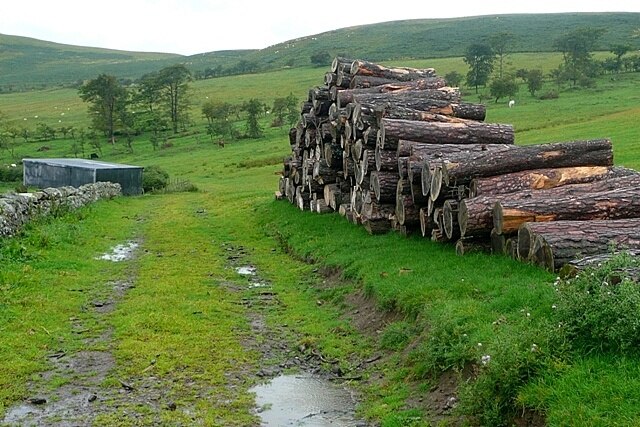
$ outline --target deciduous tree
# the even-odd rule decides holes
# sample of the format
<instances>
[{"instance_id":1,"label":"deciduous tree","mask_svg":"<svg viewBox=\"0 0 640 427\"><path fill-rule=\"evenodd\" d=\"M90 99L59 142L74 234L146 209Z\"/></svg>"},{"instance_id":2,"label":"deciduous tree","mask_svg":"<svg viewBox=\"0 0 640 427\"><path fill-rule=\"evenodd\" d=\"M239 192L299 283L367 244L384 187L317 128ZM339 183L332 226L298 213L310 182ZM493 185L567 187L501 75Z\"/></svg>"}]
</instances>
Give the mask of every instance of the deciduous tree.
<instances>
[{"instance_id":1,"label":"deciduous tree","mask_svg":"<svg viewBox=\"0 0 640 427\"><path fill-rule=\"evenodd\" d=\"M115 130L119 119L126 108L128 100L128 95L126 90L118 81L115 76L102 74L94 79L90 80L79 89L80 98L84 101L90 103L89 110L94 128L102 132L108 137L112 144L115 143Z\"/></svg>"},{"instance_id":2,"label":"deciduous tree","mask_svg":"<svg viewBox=\"0 0 640 427\"><path fill-rule=\"evenodd\" d=\"M493 69L493 64L495 57L491 47L487 44L477 43L469 46L466 50L463 59L465 63L469 65L469 70L466 79L469 86L475 87L476 93L478 93L478 86L485 86Z\"/></svg>"}]
</instances>

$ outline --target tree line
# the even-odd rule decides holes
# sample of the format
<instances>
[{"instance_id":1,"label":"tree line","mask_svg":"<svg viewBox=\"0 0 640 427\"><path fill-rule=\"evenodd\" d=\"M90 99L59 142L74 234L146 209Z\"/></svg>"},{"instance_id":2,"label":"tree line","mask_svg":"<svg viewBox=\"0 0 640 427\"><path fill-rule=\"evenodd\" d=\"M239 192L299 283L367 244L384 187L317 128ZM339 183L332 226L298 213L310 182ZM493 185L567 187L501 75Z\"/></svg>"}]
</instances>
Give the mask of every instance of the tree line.
<instances>
[{"instance_id":1,"label":"tree line","mask_svg":"<svg viewBox=\"0 0 640 427\"><path fill-rule=\"evenodd\" d=\"M542 88L545 76L541 69L520 69L514 72L507 71L507 57L512 51L517 38L512 33L502 32L489 36L486 40L468 45L462 60L470 67L465 77L456 71L446 74L445 78L450 85L457 86L464 80L469 88L474 88L477 94L480 87L488 87L490 95L496 102L501 98L514 96L519 88L517 77L525 82L528 90L533 97ZM628 55L633 49L631 43L611 45L609 50L614 56L600 61L595 59L593 53L601 36L605 33L605 29L588 27L575 29L561 36L554 41L554 46L562 55L562 62L546 76L555 82L559 88L567 83L572 87L591 87L595 85L595 79L598 75L640 71L640 55Z\"/></svg>"}]
</instances>

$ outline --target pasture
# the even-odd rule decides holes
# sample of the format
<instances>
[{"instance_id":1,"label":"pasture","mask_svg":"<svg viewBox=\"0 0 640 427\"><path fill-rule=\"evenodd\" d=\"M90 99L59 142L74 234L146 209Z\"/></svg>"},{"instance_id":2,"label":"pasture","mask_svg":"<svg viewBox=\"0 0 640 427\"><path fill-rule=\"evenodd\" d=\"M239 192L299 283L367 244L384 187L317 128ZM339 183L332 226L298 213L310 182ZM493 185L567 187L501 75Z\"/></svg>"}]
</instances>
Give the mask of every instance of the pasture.
<instances>
[{"instance_id":1,"label":"pasture","mask_svg":"<svg viewBox=\"0 0 640 427\"><path fill-rule=\"evenodd\" d=\"M100 384L111 412L94 414L97 425L148 423L218 425L249 425L256 422L249 387L258 380L254 373L262 366L278 365L285 356L278 354L268 361L252 343L259 342L248 316L257 310L245 303L256 294L229 265L229 248L240 249L242 261L255 266L278 299L276 304L261 308L267 325L282 334L282 341L303 356L321 353L326 369L339 368L361 395L360 415L384 426L427 425L464 419L471 424L504 425L543 416L549 425L634 425L640 418L640 377L638 353L584 353L559 340L554 331L555 275L499 256L479 254L458 258L452 248L414 236L406 238L393 234L372 237L335 214L318 216L273 199L281 163L288 151L287 128L269 128L270 116L262 119L267 133L263 139L232 141L224 149L209 141L198 109L207 98L239 103L255 97L267 103L291 93L302 99L310 86L321 84L324 69L303 68L193 82L193 125L189 135L168 138L172 145L154 151L146 136L135 138L132 154L120 143L103 146L103 160L162 167L176 180L187 180L199 187L199 192L159 194L101 202L79 213L35 224L16 239L4 241L2 246L0 331L0 412L28 397L32 382L51 390L72 381L68 372L50 377L37 376L50 365L47 355L61 349L69 354L87 347L85 336L100 336L105 329L113 330L113 337L90 344L89 349L111 351L115 367ZM540 101L521 88L514 109L489 101L487 121L515 124L517 144L605 137L613 139L616 163L640 169L639 142L640 77L637 73L601 78L594 89L562 90L558 99ZM84 107L74 90L63 89L0 96L0 107L12 123L32 125L34 115L54 126L66 107L65 120L77 127L89 126ZM13 158L7 150L0 153L3 164L27 156L72 157L71 138L15 144ZM88 308L105 292L104 283L127 279L135 283L110 314L102 318ZM458 386L459 408L443 420L429 402L445 377ZM141 250L135 259L122 264L106 264L93 258L126 240L140 241ZM122 381L161 397L156 407L117 397ZM560 59L554 54L514 54L509 59L518 67L555 66ZM433 66L442 74L452 70L465 71L460 59L444 58L396 65ZM367 309L383 318L374 331L356 327ZM70 318L82 319L84 332L78 333ZM50 149L45 153L35 151L45 143ZM541 93L556 87L548 81ZM464 98L478 102L472 91ZM134 423L123 414L137 414Z\"/></svg>"}]
</instances>

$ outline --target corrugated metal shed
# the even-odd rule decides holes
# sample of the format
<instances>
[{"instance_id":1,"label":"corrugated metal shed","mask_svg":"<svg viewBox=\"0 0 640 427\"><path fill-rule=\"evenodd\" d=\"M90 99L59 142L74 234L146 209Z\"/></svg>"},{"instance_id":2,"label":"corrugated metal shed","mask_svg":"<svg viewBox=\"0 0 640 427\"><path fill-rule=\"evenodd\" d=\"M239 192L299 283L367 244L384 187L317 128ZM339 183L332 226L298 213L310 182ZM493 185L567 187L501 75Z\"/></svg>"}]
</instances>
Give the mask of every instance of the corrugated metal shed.
<instances>
[{"instance_id":1,"label":"corrugated metal shed","mask_svg":"<svg viewBox=\"0 0 640 427\"><path fill-rule=\"evenodd\" d=\"M85 184L99 182L109 182L121 184L123 195L135 195L142 194L142 181L143 167L81 159L54 159L23 159L24 171L23 181L25 186L33 186L41 188L69 186L78 187Z\"/></svg>"}]
</instances>

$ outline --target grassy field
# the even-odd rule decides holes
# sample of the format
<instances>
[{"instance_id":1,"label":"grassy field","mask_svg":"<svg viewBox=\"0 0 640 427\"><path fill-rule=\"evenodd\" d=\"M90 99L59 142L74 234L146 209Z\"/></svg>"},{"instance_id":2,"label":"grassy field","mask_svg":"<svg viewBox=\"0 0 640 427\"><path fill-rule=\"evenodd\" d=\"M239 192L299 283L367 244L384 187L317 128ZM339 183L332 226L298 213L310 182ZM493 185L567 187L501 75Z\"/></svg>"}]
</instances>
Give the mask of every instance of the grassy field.
<instances>
[{"instance_id":1,"label":"grassy field","mask_svg":"<svg viewBox=\"0 0 640 427\"><path fill-rule=\"evenodd\" d=\"M119 377L137 384L162 377L156 385L181 411L141 409L125 402L118 411L98 417L97 423L129 425L124 412L141 412L141 422L212 425L247 425L254 422L249 386L256 380L252 373L261 362L258 353L243 351L241 342L251 335L241 292L233 292L224 284L244 282L228 265L225 247L245 247L246 257L272 285L280 303L267 313L269 324L288 326L293 347L303 343L329 360L340 360L342 371L349 372L362 360L381 353L386 355L374 369L363 374L361 415L384 426L428 425L434 417L426 403L444 374L459 380L459 410L471 425L509 425L523 413L542 413L549 425L633 425L640 422L638 355L634 352L586 352L557 339L553 274L501 257L478 254L459 258L451 248L416 237L404 238L393 234L373 237L335 215L317 216L272 199L282 158L288 154L287 129L268 128L264 139L233 141L222 150L202 134L171 139L172 146L155 152L145 137L136 140L131 154L121 144L104 146L104 160L166 168L174 179L187 179L199 187L199 192L143 196L104 202L71 216L36 224L16 239L2 241L0 341L2 364L0 368L0 409L28 396L27 383L48 366L45 355L61 347L70 352L84 345L68 319L80 316L91 324L91 314L84 309L104 282L129 275L136 283L103 327L113 327L116 369L103 384L104 389L119 389ZM519 144L587 138L612 137L616 163L640 169L637 149L640 75L630 74L600 81L595 89L561 92L559 99L539 101L521 89L515 108L508 109L505 102L488 104L488 121L514 123ZM309 68L195 82L194 116L203 130L197 107L207 96L238 102L257 97L266 102L291 92L302 99L309 87L321 83L323 70ZM60 90L0 96L2 108L15 122L37 115L55 120L56 106L68 109L78 127L88 125L74 91ZM369 335L357 331L349 319L353 312L350 296L359 292L367 296L380 311L394 314L385 326ZM126 265L106 264L92 258L129 238L142 242L141 254ZM35 151L42 143L18 144L15 156L70 156L72 140L55 140L45 154ZM321 268L340 271L346 283L328 286L313 271ZM512 55L513 64L553 64L558 56L544 55L537 60L528 55ZM429 60L441 73L463 67L457 59ZM0 162L14 161L5 150Z\"/></svg>"}]
</instances>

